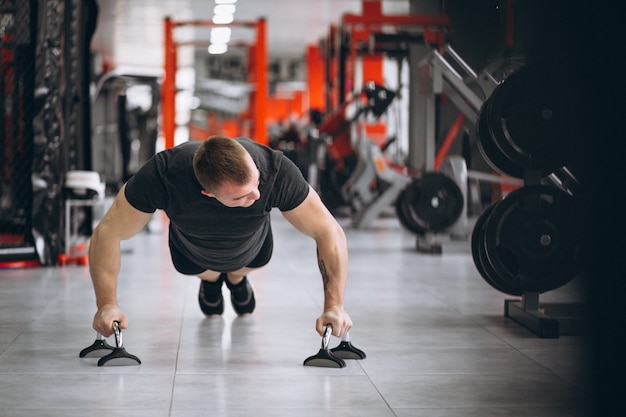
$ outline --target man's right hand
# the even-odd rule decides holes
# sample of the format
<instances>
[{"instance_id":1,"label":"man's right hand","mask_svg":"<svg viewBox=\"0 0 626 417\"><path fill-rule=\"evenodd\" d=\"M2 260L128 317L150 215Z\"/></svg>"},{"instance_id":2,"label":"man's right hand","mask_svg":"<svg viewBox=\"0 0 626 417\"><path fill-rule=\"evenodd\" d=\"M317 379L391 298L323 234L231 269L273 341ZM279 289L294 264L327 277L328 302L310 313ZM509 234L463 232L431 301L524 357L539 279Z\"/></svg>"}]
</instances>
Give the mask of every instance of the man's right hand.
<instances>
[{"instance_id":1,"label":"man's right hand","mask_svg":"<svg viewBox=\"0 0 626 417\"><path fill-rule=\"evenodd\" d=\"M107 304L100 307L96 313L93 320L93 328L104 337L110 337L113 333L113 322L118 321L121 329L126 329L128 325L128 319L126 315L117 305L111 304Z\"/></svg>"}]
</instances>

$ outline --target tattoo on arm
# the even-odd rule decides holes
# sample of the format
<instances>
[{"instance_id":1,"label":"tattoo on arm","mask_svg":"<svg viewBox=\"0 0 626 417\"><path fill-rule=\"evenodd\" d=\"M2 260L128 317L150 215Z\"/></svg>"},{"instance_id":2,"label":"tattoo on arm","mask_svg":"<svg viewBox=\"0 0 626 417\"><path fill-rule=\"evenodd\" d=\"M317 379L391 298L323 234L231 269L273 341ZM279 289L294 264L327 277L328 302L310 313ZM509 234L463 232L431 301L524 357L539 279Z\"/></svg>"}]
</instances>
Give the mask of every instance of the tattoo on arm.
<instances>
[{"instance_id":1,"label":"tattoo on arm","mask_svg":"<svg viewBox=\"0 0 626 417\"><path fill-rule=\"evenodd\" d=\"M319 250L317 254L318 256L318 263L319 269L321 273L323 282L323 287L324 291L326 291L328 286L329 278L324 262L324 261L319 258Z\"/></svg>"}]
</instances>

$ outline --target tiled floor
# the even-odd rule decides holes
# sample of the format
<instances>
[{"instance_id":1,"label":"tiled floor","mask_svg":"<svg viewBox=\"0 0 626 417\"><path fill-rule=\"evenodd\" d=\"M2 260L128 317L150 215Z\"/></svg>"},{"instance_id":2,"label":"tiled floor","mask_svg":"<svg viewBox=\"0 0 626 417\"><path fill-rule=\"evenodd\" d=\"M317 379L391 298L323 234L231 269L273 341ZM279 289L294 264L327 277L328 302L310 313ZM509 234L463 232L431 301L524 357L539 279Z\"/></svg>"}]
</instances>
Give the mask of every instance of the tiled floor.
<instances>
[{"instance_id":1,"label":"tiled floor","mask_svg":"<svg viewBox=\"0 0 626 417\"><path fill-rule=\"evenodd\" d=\"M350 361L344 369L302 367L303 360L318 351L321 339L314 331L314 322L321 309L321 280L317 269L313 241L297 233L278 213L274 213L275 253L269 266L250 277L256 292L257 310L248 317L235 317L230 304L222 318L204 318L197 305L198 279L178 275L169 262L165 228L142 233L125 246L119 289L120 304L130 317L130 328L123 332L125 349L141 358L141 366L97 367L97 359L79 359L78 352L94 341L96 333L90 328L95 302L86 266L0 270L0 415L4 417L74 417L83 416L190 417L195 416L332 417L498 416L571 417L582 416L589 397L585 336L543 339L503 316L503 300L511 297L493 290L478 274L471 258L469 242L442 238L443 254L439 256L415 252L415 237L401 228L394 218L379 219L371 230L356 230L343 218L351 252L346 306L353 319L352 342L368 354L363 361ZM542 295L542 300L577 301L577 282Z\"/></svg>"}]
</instances>

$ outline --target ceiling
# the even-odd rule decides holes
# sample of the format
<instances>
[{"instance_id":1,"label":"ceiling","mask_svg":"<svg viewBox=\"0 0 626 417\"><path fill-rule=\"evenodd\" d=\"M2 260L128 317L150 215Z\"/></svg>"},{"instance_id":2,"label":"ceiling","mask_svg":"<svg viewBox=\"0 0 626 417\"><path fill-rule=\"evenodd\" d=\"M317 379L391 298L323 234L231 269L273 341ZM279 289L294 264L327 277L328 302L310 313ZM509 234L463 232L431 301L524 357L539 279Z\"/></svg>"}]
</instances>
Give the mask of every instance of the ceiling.
<instances>
[{"instance_id":1,"label":"ceiling","mask_svg":"<svg viewBox=\"0 0 626 417\"><path fill-rule=\"evenodd\" d=\"M97 29L92 40L92 49L113 66L162 67L163 51L163 19L168 15L174 20L186 20L190 19L209 20L213 17L214 0L97 0L99 8ZM252 21L265 18L267 23L268 53L270 57L303 57L308 44L313 44L326 35L331 24L338 24L343 13L361 13L362 2L367 0L238 0L236 4L235 20ZM409 0L382 0L383 14L407 14L409 10ZM186 39L208 39L207 35L191 32L177 33L174 36L182 36Z\"/></svg>"}]
</instances>

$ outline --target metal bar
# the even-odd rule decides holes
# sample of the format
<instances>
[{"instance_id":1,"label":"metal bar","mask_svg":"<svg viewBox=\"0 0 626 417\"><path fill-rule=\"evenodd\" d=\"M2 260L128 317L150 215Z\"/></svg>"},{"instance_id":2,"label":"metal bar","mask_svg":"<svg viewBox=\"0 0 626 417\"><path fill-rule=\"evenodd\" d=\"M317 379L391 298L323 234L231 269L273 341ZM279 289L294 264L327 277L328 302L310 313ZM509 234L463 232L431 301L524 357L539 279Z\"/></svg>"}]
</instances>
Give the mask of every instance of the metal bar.
<instances>
[{"instance_id":1,"label":"metal bar","mask_svg":"<svg viewBox=\"0 0 626 417\"><path fill-rule=\"evenodd\" d=\"M267 40L266 19L259 19L256 24L256 44L254 50L255 59L254 60L254 79L255 91L253 95L253 107L254 111L253 118L254 140L259 143L268 145L269 141L267 135L266 121L268 97L267 72Z\"/></svg>"},{"instance_id":2,"label":"metal bar","mask_svg":"<svg viewBox=\"0 0 626 417\"><path fill-rule=\"evenodd\" d=\"M166 149L174 147L175 124L176 104L175 105L176 87L176 72L177 68L176 55L176 46L173 40L173 28L174 24L170 17L164 18L164 78L162 84L161 98L162 110L162 127L165 144Z\"/></svg>"},{"instance_id":3,"label":"metal bar","mask_svg":"<svg viewBox=\"0 0 626 417\"><path fill-rule=\"evenodd\" d=\"M474 71L458 54L448 43L445 47L445 52L446 52L451 56L452 56L457 63L474 79L477 80L478 76Z\"/></svg>"},{"instance_id":4,"label":"metal bar","mask_svg":"<svg viewBox=\"0 0 626 417\"><path fill-rule=\"evenodd\" d=\"M461 95L478 111L479 111L484 101L476 95L464 82L461 76L436 50L432 50L431 60L432 64L453 87L458 90Z\"/></svg>"},{"instance_id":5,"label":"metal bar","mask_svg":"<svg viewBox=\"0 0 626 417\"><path fill-rule=\"evenodd\" d=\"M454 142L463 123L465 119L464 113L460 112L457 116L452 124L449 129L436 155L435 160L435 170L438 170L441 164L447 155L450 148Z\"/></svg>"},{"instance_id":6,"label":"metal bar","mask_svg":"<svg viewBox=\"0 0 626 417\"><path fill-rule=\"evenodd\" d=\"M475 125L478 119L478 112L471 106L468 103L455 88L451 86L449 82L444 82L442 90L445 95L456 107L459 111L463 113L472 124Z\"/></svg>"},{"instance_id":7,"label":"metal bar","mask_svg":"<svg viewBox=\"0 0 626 417\"><path fill-rule=\"evenodd\" d=\"M200 40L176 41L175 42L175 46L193 46L206 47L211 43L210 39L198 39ZM229 48L234 47L244 47L249 46L252 44L248 41L239 40L241 41L230 41L228 44Z\"/></svg>"},{"instance_id":8,"label":"metal bar","mask_svg":"<svg viewBox=\"0 0 626 417\"><path fill-rule=\"evenodd\" d=\"M523 186L523 180L503 176L492 174L475 171L469 171L469 169L467 174L468 178L473 179L480 180L488 182L506 184L518 186Z\"/></svg>"},{"instance_id":9,"label":"metal bar","mask_svg":"<svg viewBox=\"0 0 626 417\"><path fill-rule=\"evenodd\" d=\"M414 15L371 15L367 16L352 14L344 14L341 21L346 24L380 25L414 26L445 26L449 25L449 18L445 15L425 15L420 14Z\"/></svg>"},{"instance_id":10,"label":"metal bar","mask_svg":"<svg viewBox=\"0 0 626 417\"><path fill-rule=\"evenodd\" d=\"M177 20L172 22L175 27L188 26L226 26L223 24L217 24L210 20ZM230 26L240 26L244 27L255 28L258 22L254 21L241 21L237 20L232 22L227 25Z\"/></svg>"}]
</instances>

